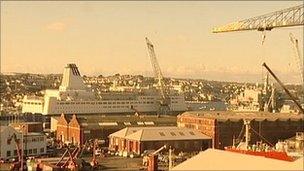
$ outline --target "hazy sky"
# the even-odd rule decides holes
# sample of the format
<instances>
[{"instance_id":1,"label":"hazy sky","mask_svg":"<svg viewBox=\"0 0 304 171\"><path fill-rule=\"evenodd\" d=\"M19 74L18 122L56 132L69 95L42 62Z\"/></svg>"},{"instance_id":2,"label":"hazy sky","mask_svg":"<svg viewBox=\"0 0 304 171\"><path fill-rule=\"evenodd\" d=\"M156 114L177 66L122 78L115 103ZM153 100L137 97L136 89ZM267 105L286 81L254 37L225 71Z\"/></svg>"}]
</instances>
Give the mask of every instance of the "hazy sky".
<instances>
[{"instance_id":1,"label":"hazy sky","mask_svg":"<svg viewBox=\"0 0 304 171\"><path fill-rule=\"evenodd\" d=\"M148 55L145 40L146 35L154 44L158 60L165 76L189 78L199 78L213 80L253 81L261 81L263 73L261 65L263 58L283 81L296 83L300 81L299 72L295 63L288 34L292 32L300 41L300 46L303 42L303 27L296 27L276 29L266 34L265 48L261 46L261 32L255 31L236 32L216 34L211 32L213 27L301 4L301 1L256 1L242 2L238 1L210 2L205 1L187 2L174 1L162 2L105 2L101 1L83 2L79 1L73 2L15 2L1 1L1 72L61 73L67 63L76 63L80 68L80 73L88 75L107 75L116 73L152 75L152 69Z\"/></svg>"}]
</instances>

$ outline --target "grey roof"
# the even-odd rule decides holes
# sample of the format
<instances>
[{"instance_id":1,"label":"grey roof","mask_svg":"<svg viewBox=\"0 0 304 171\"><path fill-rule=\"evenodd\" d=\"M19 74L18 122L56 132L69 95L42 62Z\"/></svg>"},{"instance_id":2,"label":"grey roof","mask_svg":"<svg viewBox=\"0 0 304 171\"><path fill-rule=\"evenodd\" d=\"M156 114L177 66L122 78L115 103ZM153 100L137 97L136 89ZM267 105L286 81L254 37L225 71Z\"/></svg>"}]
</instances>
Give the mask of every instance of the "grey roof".
<instances>
[{"instance_id":1,"label":"grey roof","mask_svg":"<svg viewBox=\"0 0 304 171\"><path fill-rule=\"evenodd\" d=\"M143 128L141 127L127 127L125 128L120 130L109 135L109 138L110 136L123 138Z\"/></svg>"},{"instance_id":2,"label":"grey roof","mask_svg":"<svg viewBox=\"0 0 304 171\"><path fill-rule=\"evenodd\" d=\"M217 119L219 121L229 121L227 120L234 121L240 121L243 119L252 119L260 121L263 120L273 121L280 120L284 120L282 121L289 120L289 119L295 121L304 119L304 115L302 114L298 114L280 113L260 112L249 112L229 111L188 111L178 116L185 116L201 118Z\"/></svg>"},{"instance_id":3,"label":"grey roof","mask_svg":"<svg viewBox=\"0 0 304 171\"><path fill-rule=\"evenodd\" d=\"M139 116L129 115L120 116L116 115L112 116L92 115L93 116L87 115L77 115L77 119L82 126L86 129L99 129L104 128L108 129L115 128L123 128L129 126L133 127L146 126L157 126L168 125L175 126L176 124L176 117L174 116L164 116L158 117L155 115L143 115ZM65 115L66 119L67 118L68 122L72 119L71 115ZM112 123L117 123L115 124L110 124Z\"/></svg>"},{"instance_id":4,"label":"grey roof","mask_svg":"<svg viewBox=\"0 0 304 171\"><path fill-rule=\"evenodd\" d=\"M143 141L162 141L169 140L167 141L174 140L196 140L211 139L210 137L198 131L192 129L176 127L135 127L131 128L126 128L116 132L110 135L110 136L128 139L130 140Z\"/></svg>"}]
</instances>

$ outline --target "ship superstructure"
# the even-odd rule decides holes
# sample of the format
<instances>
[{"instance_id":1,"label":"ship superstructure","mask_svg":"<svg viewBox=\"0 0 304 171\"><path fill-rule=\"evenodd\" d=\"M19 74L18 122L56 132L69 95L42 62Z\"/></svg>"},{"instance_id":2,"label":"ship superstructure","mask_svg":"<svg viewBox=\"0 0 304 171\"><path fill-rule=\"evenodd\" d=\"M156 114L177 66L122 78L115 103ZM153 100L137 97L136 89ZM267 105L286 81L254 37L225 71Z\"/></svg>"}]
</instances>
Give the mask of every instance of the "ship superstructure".
<instances>
[{"instance_id":1,"label":"ship superstructure","mask_svg":"<svg viewBox=\"0 0 304 171\"><path fill-rule=\"evenodd\" d=\"M156 112L159 108L157 101L161 98L155 89L138 92L126 93L113 93L113 92L101 94L97 96L90 88L86 87L81 76L77 66L74 64L68 64L64 69L62 82L58 90L45 90L43 98L35 96L33 97L25 96L23 100L22 113L41 113L46 115L51 114L57 114L66 113L75 114L110 113L121 113L144 112ZM183 94L171 91L170 94L170 108L172 112L181 111L186 111L186 106Z\"/></svg>"}]
</instances>

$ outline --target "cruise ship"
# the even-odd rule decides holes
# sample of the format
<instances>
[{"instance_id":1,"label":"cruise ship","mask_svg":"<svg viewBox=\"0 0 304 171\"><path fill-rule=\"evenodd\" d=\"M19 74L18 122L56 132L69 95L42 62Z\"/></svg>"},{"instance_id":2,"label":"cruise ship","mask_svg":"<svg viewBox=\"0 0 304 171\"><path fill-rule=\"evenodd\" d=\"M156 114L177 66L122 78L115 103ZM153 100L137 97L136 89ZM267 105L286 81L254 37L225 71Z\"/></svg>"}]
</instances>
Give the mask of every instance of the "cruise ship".
<instances>
[{"instance_id":1,"label":"cruise ship","mask_svg":"<svg viewBox=\"0 0 304 171\"><path fill-rule=\"evenodd\" d=\"M117 93L111 92L102 94L99 96L93 92L90 88L86 87L81 76L77 66L74 64L68 64L64 69L62 81L59 90L48 89L44 91L44 97L32 96L25 96L22 103L22 113L37 113L47 115L52 115L64 113L67 114L106 114L144 112L144 113L157 112L159 108L160 95L157 91L149 90L138 92L126 93L128 92ZM186 106L184 96L183 94L175 92L170 92L170 102L169 107L171 112L181 112L186 110Z\"/></svg>"}]
</instances>

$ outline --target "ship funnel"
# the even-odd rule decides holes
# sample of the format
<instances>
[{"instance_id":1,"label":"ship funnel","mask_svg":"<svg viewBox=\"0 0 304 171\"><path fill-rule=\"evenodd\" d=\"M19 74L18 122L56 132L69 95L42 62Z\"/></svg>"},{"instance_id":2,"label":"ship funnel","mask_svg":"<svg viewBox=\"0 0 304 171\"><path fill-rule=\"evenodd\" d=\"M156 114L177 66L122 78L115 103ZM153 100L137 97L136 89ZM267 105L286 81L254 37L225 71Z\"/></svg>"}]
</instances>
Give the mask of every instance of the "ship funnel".
<instances>
[{"instance_id":1,"label":"ship funnel","mask_svg":"<svg viewBox=\"0 0 304 171\"><path fill-rule=\"evenodd\" d=\"M79 71L77 66L75 65L77 64L67 64L67 65L64 69L62 81L61 85L59 89L62 91L71 90L85 90L85 86L82 78Z\"/></svg>"}]
</instances>

